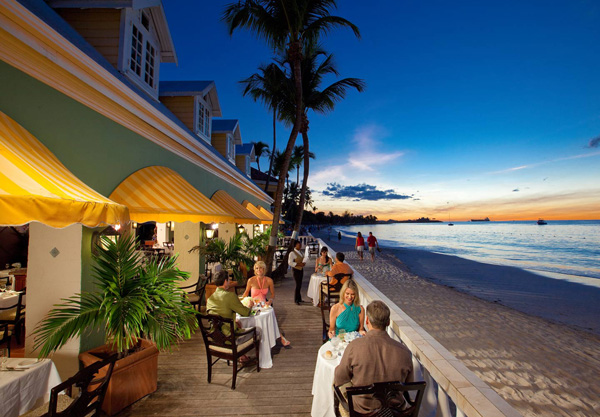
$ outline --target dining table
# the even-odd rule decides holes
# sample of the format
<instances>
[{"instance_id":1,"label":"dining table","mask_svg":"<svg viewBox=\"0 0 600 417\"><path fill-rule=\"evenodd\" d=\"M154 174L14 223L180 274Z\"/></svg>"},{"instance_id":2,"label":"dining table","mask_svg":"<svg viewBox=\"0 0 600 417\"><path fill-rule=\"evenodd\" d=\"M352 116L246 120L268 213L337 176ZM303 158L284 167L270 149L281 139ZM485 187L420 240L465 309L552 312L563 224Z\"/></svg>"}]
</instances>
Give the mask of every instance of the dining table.
<instances>
[{"instance_id":1,"label":"dining table","mask_svg":"<svg viewBox=\"0 0 600 417\"><path fill-rule=\"evenodd\" d=\"M328 280L324 273L317 272L312 274L310 279L309 284L307 291L307 297L312 299L312 302L314 306L318 305L320 301L320 287L322 282Z\"/></svg>"},{"instance_id":2,"label":"dining table","mask_svg":"<svg viewBox=\"0 0 600 417\"><path fill-rule=\"evenodd\" d=\"M9 358L7 362L0 371L0 416L5 417L16 417L44 404L49 401L50 392L53 387L61 383L61 380L55 365L50 359L46 359L38 360L34 358Z\"/></svg>"},{"instance_id":3,"label":"dining table","mask_svg":"<svg viewBox=\"0 0 600 417\"><path fill-rule=\"evenodd\" d=\"M313 381L312 392L313 398L311 412L311 417L335 417L334 406L334 399L333 386L335 369L339 364L341 360L345 346L343 345L336 350L333 346L331 340L322 345L318 352ZM333 358L326 358L324 354L328 351L333 352Z\"/></svg>"},{"instance_id":4,"label":"dining table","mask_svg":"<svg viewBox=\"0 0 600 417\"><path fill-rule=\"evenodd\" d=\"M273 365L271 353L271 349L275 346L280 334L274 309L271 307L264 307L260 308L254 308L252 313L249 317L244 317L237 315L237 319L244 328L256 327L259 339L259 366L262 368L271 368Z\"/></svg>"},{"instance_id":5,"label":"dining table","mask_svg":"<svg viewBox=\"0 0 600 417\"><path fill-rule=\"evenodd\" d=\"M14 291L3 291L5 292L0 292L0 308L7 308L12 306L16 306L18 302L19 294L22 292ZM22 302L25 303L25 297Z\"/></svg>"}]
</instances>

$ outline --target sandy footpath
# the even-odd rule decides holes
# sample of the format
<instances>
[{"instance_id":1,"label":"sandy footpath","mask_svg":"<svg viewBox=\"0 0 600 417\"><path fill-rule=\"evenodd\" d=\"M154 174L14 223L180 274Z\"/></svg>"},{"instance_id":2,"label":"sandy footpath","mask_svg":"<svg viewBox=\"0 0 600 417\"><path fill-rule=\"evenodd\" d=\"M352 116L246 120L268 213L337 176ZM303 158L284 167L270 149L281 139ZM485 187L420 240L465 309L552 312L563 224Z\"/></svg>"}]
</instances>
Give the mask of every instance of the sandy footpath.
<instances>
[{"instance_id":1,"label":"sandy footpath","mask_svg":"<svg viewBox=\"0 0 600 417\"><path fill-rule=\"evenodd\" d=\"M373 264L367 252L363 262L359 261L351 241L344 239L340 242L323 234L323 238L333 249L345 251L347 261L475 373L525 416L600 416L600 336L536 316L532 316L495 302L473 296L415 275L394 255L394 251L384 249ZM450 269L455 270L459 267L448 259L434 257L438 274ZM484 285L478 290L489 299L502 298L510 289L499 291L492 287L484 292ZM478 264L477 274L494 275L494 265ZM531 299L531 304L544 302ZM467 285L463 281L456 286Z\"/></svg>"}]
</instances>

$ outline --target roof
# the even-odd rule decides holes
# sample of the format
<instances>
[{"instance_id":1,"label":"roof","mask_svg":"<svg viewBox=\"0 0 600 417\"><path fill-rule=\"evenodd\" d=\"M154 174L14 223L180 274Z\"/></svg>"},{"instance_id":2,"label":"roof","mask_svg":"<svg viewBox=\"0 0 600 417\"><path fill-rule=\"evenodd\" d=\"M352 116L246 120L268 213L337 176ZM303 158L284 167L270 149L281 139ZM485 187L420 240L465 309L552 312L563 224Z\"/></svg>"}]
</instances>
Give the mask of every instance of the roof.
<instances>
[{"instance_id":1,"label":"roof","mask_svg":"<svg viewBox=\"0 0 600 417\"><path fill-rule=\"evenodd\" d=\"M204 97L208 95L208 100L212 108L213 115L217 117L222 117L221 109L215 84L213 80L199 81L159 81L159 96L162 97L189 96L200 96Z\"/></svg>"},{"instance_id":2,"label":"roof","mask_svg":"<svg viewBox=\"0 0 600 417\"><path fill-rule=\"evenodd\" d=\"M233 134L236 146L242 144L241 134L239 126L239 121L236 119L217 119L213 118L212 121L211 133L229 133Z\"/></svg>"},{"instance_id":3,"label":"roof","mask_svg":"<svg viewBox=\"0 0 600 417\"><path fill-rule=\"evenodd\" d=\"M247 143L249 144L236 145L235 147L236 155L253 155L254 148L254 144L252 143Z\"/></svg>"},{"instance_id":4,"label":"roof","mask_svg":"<svg viewBox=\"0 0 600 417\"><path fill-rule=\"evenodd\" d=\"M254 182L259 181L266 182L268 175L265 173L255 168L251 167L251 178ZM277 183L278 179L276 177L270 176L270 180L268 180L272 183Z\"/></svg>"},{"instance_id":5,"label":"roof","mask_svg":"<svg viewBox=\"0 0 600 417\"><path fill-rule=\"evenodd\" d=\"M154 23L161 49L161 62L173 63L177 63L177 58L174 46L161 0L47 0L48 5L53 8L113 8L117 9L124 8L130 8L135 10L144 9L149 9L151 17Z\"/></svg>"}]
</instances>

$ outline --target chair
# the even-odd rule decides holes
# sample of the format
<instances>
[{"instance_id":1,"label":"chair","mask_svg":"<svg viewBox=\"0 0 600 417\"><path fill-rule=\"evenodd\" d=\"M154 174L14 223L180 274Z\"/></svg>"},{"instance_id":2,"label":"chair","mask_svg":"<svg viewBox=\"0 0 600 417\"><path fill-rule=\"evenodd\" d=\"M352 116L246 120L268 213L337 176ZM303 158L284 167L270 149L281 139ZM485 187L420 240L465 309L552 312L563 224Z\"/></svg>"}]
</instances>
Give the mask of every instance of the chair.
<instances>
[{"instance_id":1,"label":"chair","mask_svg":"<svg viewBox=\"0 0 600 417\"><path fill-rule=\"evenodd\" d=\"M114 354L102 361L97 362L80 370L77 374L51 389L50 401L42 406L25 414L20 417L57 417L61 416L68 417L100 416L101 408L118 354ZM72 389L74 386L79 388L78 397L71 399ZM60 394L66 390L68 395ZM105 371L101 370L106 367Z\"/></svg>"},{"instance_id":2,"label":"chair","mask_svg":"<svg viewBox=\"0 0 600 417\"><path fill-rule=\"evenodd\" d=\"M238 368L238 360L245 354L253 349L256 353L257 372L260 372L259 359L259 350L257 334L254 327L246 329L242 332L224 332L225 329L235 329L235 321L232 319L210 314L199 314L198 319L207 354L208 374L208 382L211 383L212 371L212 366L220 359L225 359L228 365L231 360L233 367L233 376L231 389L235 389L237 373L248 364L245 364ZM251 335L251 338L239 344L236 343L239 338L246 335ZM216 357L213 363L212 357Z\"/></svg>"},{"instance_id":3,"label":"chair","mask_svg":"<svg viewBox=\"0 0 600 417\"><path fill-rule=\"evenodd\" d=\"M187 300L189 301L196 310L201 311L201 307L203 299L205 293L205 289L208 279L205 275L200 275L196 283L185 287L180 288L185 291L186 295ZM191 288L195 288L190 291L186 291Z\"/></svg>"},{"instance_id":4,"label":"chair","mask_svg":"<svg viewBox=\"0 0 600 417\"><path fill-rule=\"evenodd\" d=\"M424 394L426 382L410 382L402 383L398 381L371 384L370 386L350 387L346 388L347 401L338 386L334 386L335 397L334 404L336 415L339 415L339 405L342 405L343 409L349 412L350 417L417 417ZM354 397L361 395L370 395L381 403L381 408L365 414L357 412L354 408ZM410 398L413 391L414 400Z\"/></svg>"},{"instance_id":5,"label":"chair","mask_svg":"<svg viewBox=\"0 0 600 417\"><path fill-rule=\"evenodd\" d=\"M276 250L275 253L275 258L276 266L280 265L284 260L285 256L285 250Z\"/></svg>"},{"instance_id":6,"label":"chair","mask_svg":"<svg viewBox=\"0 0 600 417\"><path fill-rule=\"evenodd\" d=\"M0 325L0 346L4 344L6 344L6 346L8 350L8 355L10 358L11 338L11 333L8 328L8 324L3 324L5 325Z\"/></svg>"},{"instance_id":7,"label":"chair","mask_svg":"<svg viewBox=\"0 0 600 417\"><path fill-rule=\"evenodd\" d=\"M328 333L330 325L329 323L330 311L330 305L327 303L321 302L320 304L322 320L322 344L326 343L329 338Z\"/></svg>"},{"instance_id":8,"label":"chair","mask_svg":"<svg viewBox=\"0 0 600 417\"><path fill-rule=\"evenodd\" d=\"M319 254L319 244L315 242L312 242L308 244L309 248L309 259L312 255L316 255L317 258Z\"/></svg>"},{"instance_id":9,"label":"chair","mask_svg":"<svg viewBox=\"0 0 600 417\"><path fill-rule=\"evenodd\" d=\"M327 281L321 282L320 293L320 299L321 305L326 302L329 306L333 303L339 301L341 288L345 282L354 276L351 274L337 273L333 277L327 276Z\"/></svg>"},{"instance_id":10,"label":"chair","mask_svg":"<svg viewBox=\"0 0 600 417\"><path fill-rule=\"evenodd\" d=\"M20 342L21 331L24 330L25 320L25 306L23 303L23 296L26 294L24 289L21 293L20 291L16 304L8 307L0 308L0 325L6 324L13 327L14 334L19 342Z\"/></svg>"}]
</instances>

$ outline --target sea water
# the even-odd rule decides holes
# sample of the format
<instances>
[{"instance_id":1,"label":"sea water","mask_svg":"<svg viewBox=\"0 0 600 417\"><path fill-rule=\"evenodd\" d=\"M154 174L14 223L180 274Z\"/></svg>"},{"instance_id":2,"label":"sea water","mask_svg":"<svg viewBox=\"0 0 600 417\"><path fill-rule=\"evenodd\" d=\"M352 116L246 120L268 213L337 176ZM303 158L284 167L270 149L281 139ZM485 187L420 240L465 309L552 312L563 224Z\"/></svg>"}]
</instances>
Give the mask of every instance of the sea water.
<instances>
[{"instance_id":1,"label":"sea water","mask_svg":"<svg viewBox=\"0 0 600 417\"><path fill-rule=\"evenodd\" d=\"M370 230L376 236L381 246L422 249L438 253L457 256L476 261L493 264L518 267L536 273L558 279L562 279L600 287L600 220L588 220L584 221L548 221L546 225L539 225L534 221L525 221L455 222L453 227L445 223L404 223L346 226L339 228L345 236L354 238L359 230L366 239Z\"/></svg>"}]
</instances>

